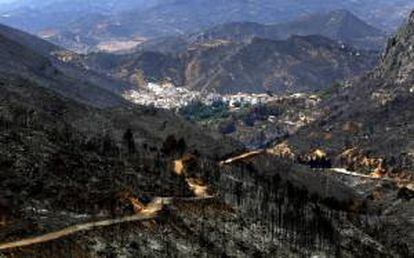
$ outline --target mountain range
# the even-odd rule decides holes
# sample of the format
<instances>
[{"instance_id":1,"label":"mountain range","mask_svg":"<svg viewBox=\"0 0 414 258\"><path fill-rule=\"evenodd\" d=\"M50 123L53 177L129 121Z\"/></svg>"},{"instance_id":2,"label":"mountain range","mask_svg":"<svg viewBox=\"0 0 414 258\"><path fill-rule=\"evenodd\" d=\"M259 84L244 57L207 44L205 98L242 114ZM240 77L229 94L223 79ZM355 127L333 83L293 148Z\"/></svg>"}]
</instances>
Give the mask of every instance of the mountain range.
<instances>
[{"instance_id":1,"label":"mountain range","mask_svg":"<svg viewBox=\"0 0 414 258\"><path fill-rule=\"evenodd\" d=\"M246 43L223 40L215 40L191 44L184 50L177 53L169 53L145 51L122 55L115 55L100 53L87 56L86 61L90 67L102 72L117 75L119 79L142 85L143 81L159 81L169 80L178 86L182 86L199 91L214 91L222 93L253 92L290 92L305 91L310 92L326 88L334 83L360 74L372 68L377 63L377 53L373 51L356 49L321 36L293 36L286 40L277 41L266 39L255 38ZM177 43L177 45L170 45L182 48L183 44Z\"/></svg>"},{"instance_id":2,"label":"mountain range","mask_svg":"<svg viewBox=\"0 0 414 258\"><path fill-rule=\"evenodd\" d=\"M3 8L3 13L0 18L0 22L31 32L68 48L83 52L93 50L100 44L105 44L98 49L106 49L108 44L126 44L130 47L138 45L145 40L167 36L175 36L199 31L222 24L232 22L251 22L263 24L271 24L288 22L317 13L326 13L333 10L346 9L361 17L367 22L388 32L396 29L401 23L405 14L413 7L412 1L402 0L397 2L365 0L361 1L322 1L318 0L306 1L290 1L282 0L274 1L266 0L254 1L238 0L234 1L208 0L134 1L129 0L115 1L111 0L95 1L45 1L44 3L35 5L29 1ZM391 15L382 15L389 10L394 10Z\"/></svg>"}]
</instances>

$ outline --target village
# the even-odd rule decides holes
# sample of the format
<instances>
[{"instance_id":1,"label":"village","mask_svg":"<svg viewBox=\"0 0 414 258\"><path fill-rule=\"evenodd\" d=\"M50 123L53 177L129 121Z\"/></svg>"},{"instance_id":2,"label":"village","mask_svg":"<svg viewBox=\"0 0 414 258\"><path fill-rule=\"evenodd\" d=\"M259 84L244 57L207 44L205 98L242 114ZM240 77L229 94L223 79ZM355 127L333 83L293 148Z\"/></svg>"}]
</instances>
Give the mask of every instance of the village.
<instances>
[{"instance_id":1,"label":"village","mask_svg":"<svg viewBox=\"0 0 414 258\"><path fill-rule=\"evenodd\" d=\"M276 95L269 93L251 93L223 94L193 91L183 87L177 87L171 83L164 83L160 84L152 83L148 83L143 89L135 90L131 90L124 93L124 98L134 103L141 105L172 110L178 110L195 102L200 102L209 107L215 103L225 103L230 110L236 110L243 107L264 104L275 101L279 101L285 99L306 99L311 102L316 103L320 101L320 98L316 95L302 93L298 93L287 95Z\"/></svg>"}]
</instances>

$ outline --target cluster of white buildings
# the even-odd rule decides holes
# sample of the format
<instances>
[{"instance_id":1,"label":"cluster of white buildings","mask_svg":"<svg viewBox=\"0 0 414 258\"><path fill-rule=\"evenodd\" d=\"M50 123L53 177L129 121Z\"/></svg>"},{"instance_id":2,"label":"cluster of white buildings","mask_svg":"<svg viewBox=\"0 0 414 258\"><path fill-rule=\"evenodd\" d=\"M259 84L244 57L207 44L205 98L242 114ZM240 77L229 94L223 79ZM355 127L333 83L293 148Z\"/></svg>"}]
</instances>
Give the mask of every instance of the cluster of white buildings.
<instances>
[{"instance_id":1,"label":"cluster of white buildings","mask_svg":"<svg viewBox=\"0 0 414 258\"><path fill-rule=\"evenodd\" d=\"M307 98L312 97L305 94L295 94L288 96L273 96L269 94L242 93L221 95L216 93L204 93L187 89L183 87L177 87L171 83L155 84L157 83L148 83L145 88L138 90L132 90L124 93L124 97L128 100L137 104L173 110L179 109L197 101L207 105L211 105L218 102L224 103L231 109L237 109L241 107L256 105L279 100L287 97L290 98Z\"/></svg>"},{"instance_id":2,"label":"cluster of white buildings","mask_svg":"<svg viewBox=\"0 0 414 258\"><path fill-rule=\"evenodd\" d=\"M201 97L200 93L195 91L191 91L185 88L180 87L176 87L170 83L158 84L152 83L148 83L145 89L137 90L131 90L124 93L124 98L134 103L146 106L153 106L159 108L170 109L174 110L188 105Z\"/></svg>"},{"instance_id":3,"label":"cluster of white buildings","mask_svg":"<svg viewBox=\"0 0 414 258\"><path fill-rule=\"evenodd\" d=\"M254 94L240 93L232 95L222 95L214 93L203 93L196 91L192 91L182 87L176 87L170 83L158 84L152 83L148 83L144 89L136 90L131 90L124 93L124 98L137 104L148 106L153 106L159 108L170 109L174 110L188 105L196 101L202 102L206 105L212 105L213 103L222 102L229 106L229 108L237 108L249 105L255 105L265 103L274 99L276 99L266 94Z\"/></svg>"},{"instance_id":4,"label":"cluster of white buildings","mask_svg":"<svg viewBox=\"0 0 414 258\"><path fill-rule=\"evenodd\" d=\"M273 100L276 100L277 98L272 96L268 94L262 94L236 93L238 94L230 95L224 95L221 100L225 103L227 103L230 108L237 108L242 106L263 104Z\"/></svg>"}]
</instances>

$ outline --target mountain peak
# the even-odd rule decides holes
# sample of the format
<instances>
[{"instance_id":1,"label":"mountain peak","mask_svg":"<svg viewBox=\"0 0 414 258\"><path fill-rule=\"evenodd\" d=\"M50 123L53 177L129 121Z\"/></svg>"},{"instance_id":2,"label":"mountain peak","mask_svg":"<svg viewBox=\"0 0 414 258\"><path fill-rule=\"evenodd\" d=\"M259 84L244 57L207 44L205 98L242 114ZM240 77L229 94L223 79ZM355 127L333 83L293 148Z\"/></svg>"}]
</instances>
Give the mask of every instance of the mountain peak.
<instances>
[{"instance_id":1,"label":"mountain peak","mask_svg":"<svg viewBox=\"0 0 414 258\"><path fill-rule=\"evenodd\" d=\"M338 10L334 10L328 13L329 14L332 16L338 16L342 18L348 18L352 17L353 18L357 18L353 13L346 9L336 9Z\"/></svg>"}]
</instances>

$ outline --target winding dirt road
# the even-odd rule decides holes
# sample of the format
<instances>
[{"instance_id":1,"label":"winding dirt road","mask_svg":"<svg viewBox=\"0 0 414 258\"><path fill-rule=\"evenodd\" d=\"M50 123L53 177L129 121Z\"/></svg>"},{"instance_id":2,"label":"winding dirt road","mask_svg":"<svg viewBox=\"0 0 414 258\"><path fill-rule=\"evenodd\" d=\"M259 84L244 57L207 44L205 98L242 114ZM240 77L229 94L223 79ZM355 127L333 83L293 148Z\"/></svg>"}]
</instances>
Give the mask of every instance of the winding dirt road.
<instances>
[{"instance_id":1,"label":"winding dirt road","mask_svg":"<svg viewBox=\"0 0 414 258\"><path fill-rule=\"evenodd\" d=\"M18 248L32 245L47 242L80 232L89 231L100 227L104 227L128 222L141 221L157 218L157 213L153 213L151 214L140 214L129 216L124 217L116 219L111 219L88 223L71 226L61 230L43 235L42 236L34 237L18 241L9 242L9 243L0 244L0 251L3 250Z\"/></svg>"}]
</instances>

